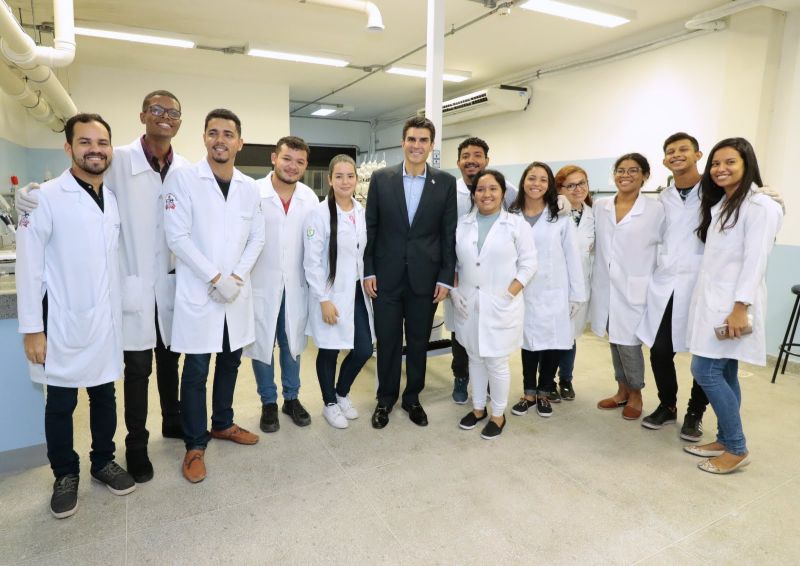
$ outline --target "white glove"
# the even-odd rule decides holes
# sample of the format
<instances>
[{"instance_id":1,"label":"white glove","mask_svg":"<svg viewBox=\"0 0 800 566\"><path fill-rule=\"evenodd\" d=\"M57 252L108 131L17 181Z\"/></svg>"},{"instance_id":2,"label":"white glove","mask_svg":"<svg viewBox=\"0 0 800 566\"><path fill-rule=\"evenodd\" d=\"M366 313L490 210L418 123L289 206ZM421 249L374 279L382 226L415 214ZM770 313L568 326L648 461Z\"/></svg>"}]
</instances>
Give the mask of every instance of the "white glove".
<instances>
[{"instance_id":1,"label":"white glove","mask_svg":"<svg viewBox=\"0 0 800 566\"><path fill-rule=\"evenodd\" d=\"M763 187L757 187L755 190L756 193L761 193L769 197L777 203L782 209L784 217L786 213L786 206L781 194L778 191L767 186Z\"/></svg>"},{"instance_id":2,"label":"white glove","mask_svg":"<svg viewBox=\"0 0 800 566\"><path fill-rule=\"evenodd\" d=\"M222 277L213 285L214 289L221 295L225 302L230 303L234 301L238 296L244 283L233 276L229 276L224 278Z\"/></svg>"},{"instance_id":3,"label":"white glove","mask_svg":"<svg viewBox=\"0 0 800 566\"><path fill-rule=\"evenodd\" d=\"M466 298L458 291L458 288L452 288L449 293L449 297L455 309L457 314L462 318L467 318L468 315L467 302Z\"/></svg>"},{"instance_id":4,"label":"white glove","mask_svg":"<svg viewBox=\"0 0 800 566\"><path fill-rule=\"evenodd\" d=\"M569 302L569 315L570 319L573 319L577 314L581 307L583 303L575 302Z\"/></svg>"},{"instance_id":5,"label":"white glove","mask_svg":"<svg viewBox=\"0 0 800 566\"><path fill-rule=\"evenodd\" d=\"M227 302L220 292L212 285L209 289L208 293L210 298L215 302L223 304L227 303Z\"/></svg>"},{"instance_id":6,"label":"white glove","mask_svg":"<svg viewBox=\"0 0 800 566\"><path fill-rule=\"evenodd\" d=\"M568 199L563 195L558 195L558 199L557 203L558 207L558 216L565 216L570 214L572 210L572 207Z\"/></svg>"},{"instance_id":7,"label":"white glove","mask_svg":"<svg viewBox=\"0 0 800 566\"><path fill-rule=\"evenodd\" d=\"M36 190L40 187L38 183L30 183L15 192L15 208L20 216L26 213L30 213L38 207L39 203L39 195Z\"/></svg>"}]
</instances>

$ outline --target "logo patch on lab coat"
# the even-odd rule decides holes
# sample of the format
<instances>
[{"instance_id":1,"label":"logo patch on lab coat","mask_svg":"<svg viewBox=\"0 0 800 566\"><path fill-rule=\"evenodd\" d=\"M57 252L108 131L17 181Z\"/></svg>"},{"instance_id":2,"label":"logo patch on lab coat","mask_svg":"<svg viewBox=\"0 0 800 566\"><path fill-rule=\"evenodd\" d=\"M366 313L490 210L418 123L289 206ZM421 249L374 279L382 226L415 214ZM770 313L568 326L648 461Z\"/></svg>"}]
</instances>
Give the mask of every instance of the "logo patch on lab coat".
<instances>
[{"instance_id":1,"label":"logo patch on lab coat","mask_svg":"<svg viewBox=\"0 0 800 566\"><path fill-rule=\"evenodd\" d=\"M176 208L176 199L174 193L168 193L165 197L165 209L168 210L175 210Z\"/></svg>"},{"instance_id":2,"label":"logo patch on lab coat","mask_svg":"<svg viewBox=\"0 0 800 566\"><path fill-rule=\"evenodd\" d=\"M30 224L30 213L26 212L25 212L19 220L18 225L20 227L27 228Z\"/></svg>"},{"instance_id":3,"label":"logo patch on lab coat","mask_svg":"<svg viewBox=\"0 0 800 566\"><path fill-rule=\"evenodd\" d=\"M312 239L314 237L315 233L315 231L313 227L308 227L306 231L306 234L308 239Z\"/></svg>"}]
</instances>

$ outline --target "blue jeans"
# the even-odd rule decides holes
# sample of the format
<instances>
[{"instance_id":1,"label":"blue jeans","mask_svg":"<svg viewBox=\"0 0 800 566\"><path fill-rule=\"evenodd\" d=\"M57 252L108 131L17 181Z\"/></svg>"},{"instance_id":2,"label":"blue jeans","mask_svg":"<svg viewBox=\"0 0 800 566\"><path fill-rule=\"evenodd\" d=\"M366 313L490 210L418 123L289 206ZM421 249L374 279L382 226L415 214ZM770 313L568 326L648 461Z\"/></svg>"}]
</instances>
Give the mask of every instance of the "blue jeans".
<instances>
[{"instance_id":1,"label":"blue jeans","mask_svg":"<svg viewBox=\"0 0 800 566\"><path fill-rule=\"evenodd\" d=\"M333 349L319 349L316 361L316 368L323 399L326 404L337 403L336 395L343 397L347 396L354 381L364 365L373 354L373 346L369 323L369 317L361 288L361 284L359 280L355 286L354 339L353 348L345 358L340 369L338 382L336 382L336 366L339 350Z\"/></svg>"},{"instance_id":2,"label":"blue jeans","mask_svg":"<svg viewBox=\"0 0 800 566\"><path fill-rule=\"evenodd\" d=\"M717 417L718 423L717 441L725 447L726 451L736 455L742 455L747 453L746 442L740 416L741 392L738 380L738 360L732 359L713 359L692 355L691 369L694 379L702 388L709 400Z\"/></svg>"},{"instance_id":3,"label":"blue jeans","mask_svg":"<svg viewBox=\"0 0 800 566\"><path fill-rule=\"evenodd\" d=\"M180 398L181 406L181 417L185 440L186 449L205 449L210 438L207 428L207 383L211 354L185 354L181 384ZM236 381L242 353L242 348L231 352L226 322L223 333L223 351L216 354L214 379L212 395L212 428L219 431L227 429L234 424L233 418L234 414L232 406Z\"/></svg>"},{"instance_id":4,"label":"blue jeans","mask_svg":"<svg viewBox=\"0 0 800 566\"><path fill-rule=\"evenodd\" d=\"M285 291L284 291L278 316L275 334L280 353L279 357L281 370L282 393L285 400L297 399L300 386L300 357L293 358L291 354L285 328ZM252 365L257 384L257 390L263 405L277 403L277 387L275 383L274 370L275 358L273 354L273 364L267 364L257 360L252 360Z\"/></svg>"},{"instance_id":5,"label":"blue jeans","mask_svg":"<svg viewBox=\"0 0 800 566\"><path fill-rule=\"evenodd\" d=\"M576 356L576 344L574 341L572 348L568 350L561 350L560 353L558 368L559 381L562 383L571 383L573 377L573 373Z\"/></svg>"}]
</instances>

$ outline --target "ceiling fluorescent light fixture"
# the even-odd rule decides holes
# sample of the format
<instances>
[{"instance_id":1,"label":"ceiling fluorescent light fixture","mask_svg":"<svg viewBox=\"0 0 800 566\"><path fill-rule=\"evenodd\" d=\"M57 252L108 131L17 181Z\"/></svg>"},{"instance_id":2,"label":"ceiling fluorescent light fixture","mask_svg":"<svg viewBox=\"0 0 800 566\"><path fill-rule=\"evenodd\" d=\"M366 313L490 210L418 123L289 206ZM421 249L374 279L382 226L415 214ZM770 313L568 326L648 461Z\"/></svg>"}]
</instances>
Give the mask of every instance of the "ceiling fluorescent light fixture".
<instances>
[{"instance_id":1,"label":"ceiling fluorescent light fixture","mask_svg":"<svg viewBox=\"0 0 800 566\"><path fill-rule=\"evenodd\" d=\"M288 61L324 65L338 67L345 67L349 65L348 61L332 58L320 57L298 54L259 49L248 49L247 54L251 56Z\"/></svg>"},{"instance_id":2,"label":"ceiling fluorescent light fixture","mask_svg":"<svg viewBox=\"0 0 800 566\"><path fill-rule=\"evenodd\" d=\"M627 23L636 18L635 11L625 9L589 0L530 0L520 5L520 8L583 22L604 27L613 28Z\"/></svg>"},{"instance_id":3,"label":"ceiling fluorescent light fixture","mask_svg":"<svg viewBox=\"0 0 800 566\"><path fill-rule=\"evenodd\" d=\"M321 105L319 108L311 113L311 116L322 117L329 116L337 112L338 108L334 106L329 106Z\"/></svg>"},{"instance_id":4,"label":"ceiling fluorescent light fixture","mask_svg":"<svg viewBox=\"0 0 800 566\"><path fill-rule=\"evenodd\" d=\"M393 66L386 70L385 73L424 78L428 75L424 67L402 65L400 66ZM445 70L441 78L445 81L458 83L463 82L471 78L471 73L464 71L455 71Z\"/></svg>"},{"instance_id":5,"label":"ceiling fluorescent light fixture","mask_svg":"<svg viewBox=\"0 0 800 566\"><path fill-rule=\"evenodd\" d=\"M74 29L76 35L119 40L133 42L165 46L184 48L195 48L194 41L143 34L110 30L99 29L76 26Z\"/></svg>"}]
</instances>

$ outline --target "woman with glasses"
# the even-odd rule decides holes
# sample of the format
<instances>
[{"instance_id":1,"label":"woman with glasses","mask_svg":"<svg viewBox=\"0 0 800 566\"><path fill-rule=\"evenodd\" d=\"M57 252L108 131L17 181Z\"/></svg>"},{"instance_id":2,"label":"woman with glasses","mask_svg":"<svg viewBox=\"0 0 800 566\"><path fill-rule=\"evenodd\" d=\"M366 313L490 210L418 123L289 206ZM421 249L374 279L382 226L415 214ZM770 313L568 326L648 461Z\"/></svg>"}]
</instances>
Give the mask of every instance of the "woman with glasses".
<instances>
[{"instance_id":1,"label":"woman with glasses","mask_svg":"<svg viewBox=\"0 0 800 566\"><path fill-rule=\"evenodd\" d=\"M574 223L569 216L558 216L558 193L554 176L549 166L541 162L533 162L524 171L520 181L520 192L509 210L521 213L526 222L532 226L539 264L536 274L524 291L525 303L525 317L522 352L524 391L523 398L511 409L514 415L525 415L534 405L540 417L550 417L553 409L547 396L555 386L554 382L556 370L563 351L571 348L574 341L571 319L587 299Z\"/></svg>"},{"instance_id":2,"label":"woman with glasses","mask_svg":"<svg viewBox=\"0 0 800 566\"><path fill-rule=\"evenodd\" d=\"M580 256L585 288L587 293L587 301L581 304L572 320L573 334L575 339L583 334L587 323L588 313L588 304L595 238L594 214L592 208L592 200L589 190L588 176L585 170L576 165L568 165L561 168L554 177L560 195L566 197L572 207L571 216L576 228L576 239ZM572 349L562 351L559 361L559 389L554 386L549 396L550 401L558 402L562 399L574 401L575 393L572 383L574 366L576 355L576 344L573 339Z\"/></svg>"},{"instance_id":3,"label":"woman with glasses","mask_svg":"<svg viewBox=\"0 0 800 566\"><path fill-rule=\"evenodd\" d=\"M765 279L767 260L782 222L782 209L769 197L755 191L763 186L755 153L750 143L742 138L730 138L720 142L712 149L701 182L701 221L696 233L705 246L699 276L690 302L687 341L692 357L691 369L694 378L707 395L717 417L718 431L715 442L699 446L685 446L687 452L707 459L697 464L701 470L717 474L727 474L748 463L749 458L740 415L741 393L738 378L738 361L764 366L766 361L765 342L765 320L767 293Z\"/></svg>"},{"instance_id":4,"label":"woman with glasses","mask_svg":"<svg viewBox=\"0 0 800 566\"><path fill-rule=\"evenodd\" d=\"M623 407L622 417L634 421L641 416L643 402L641 392L644 386L644 361L641 342L636 336L636 330L644 314L647 288L656 264L657 249L663 235L665 216L661 203L642 194L641 190L650 175L650 167L646 158L638 153L629 153L617 159L614 168L614 180L617 190L617 195L598 200L593 207L596 233L595 262L593 267L590 314L592 329L598 336L608 335L618 391L612 396L597 403L599 409L615 409Z\"/></svg>"}]
</instances>

